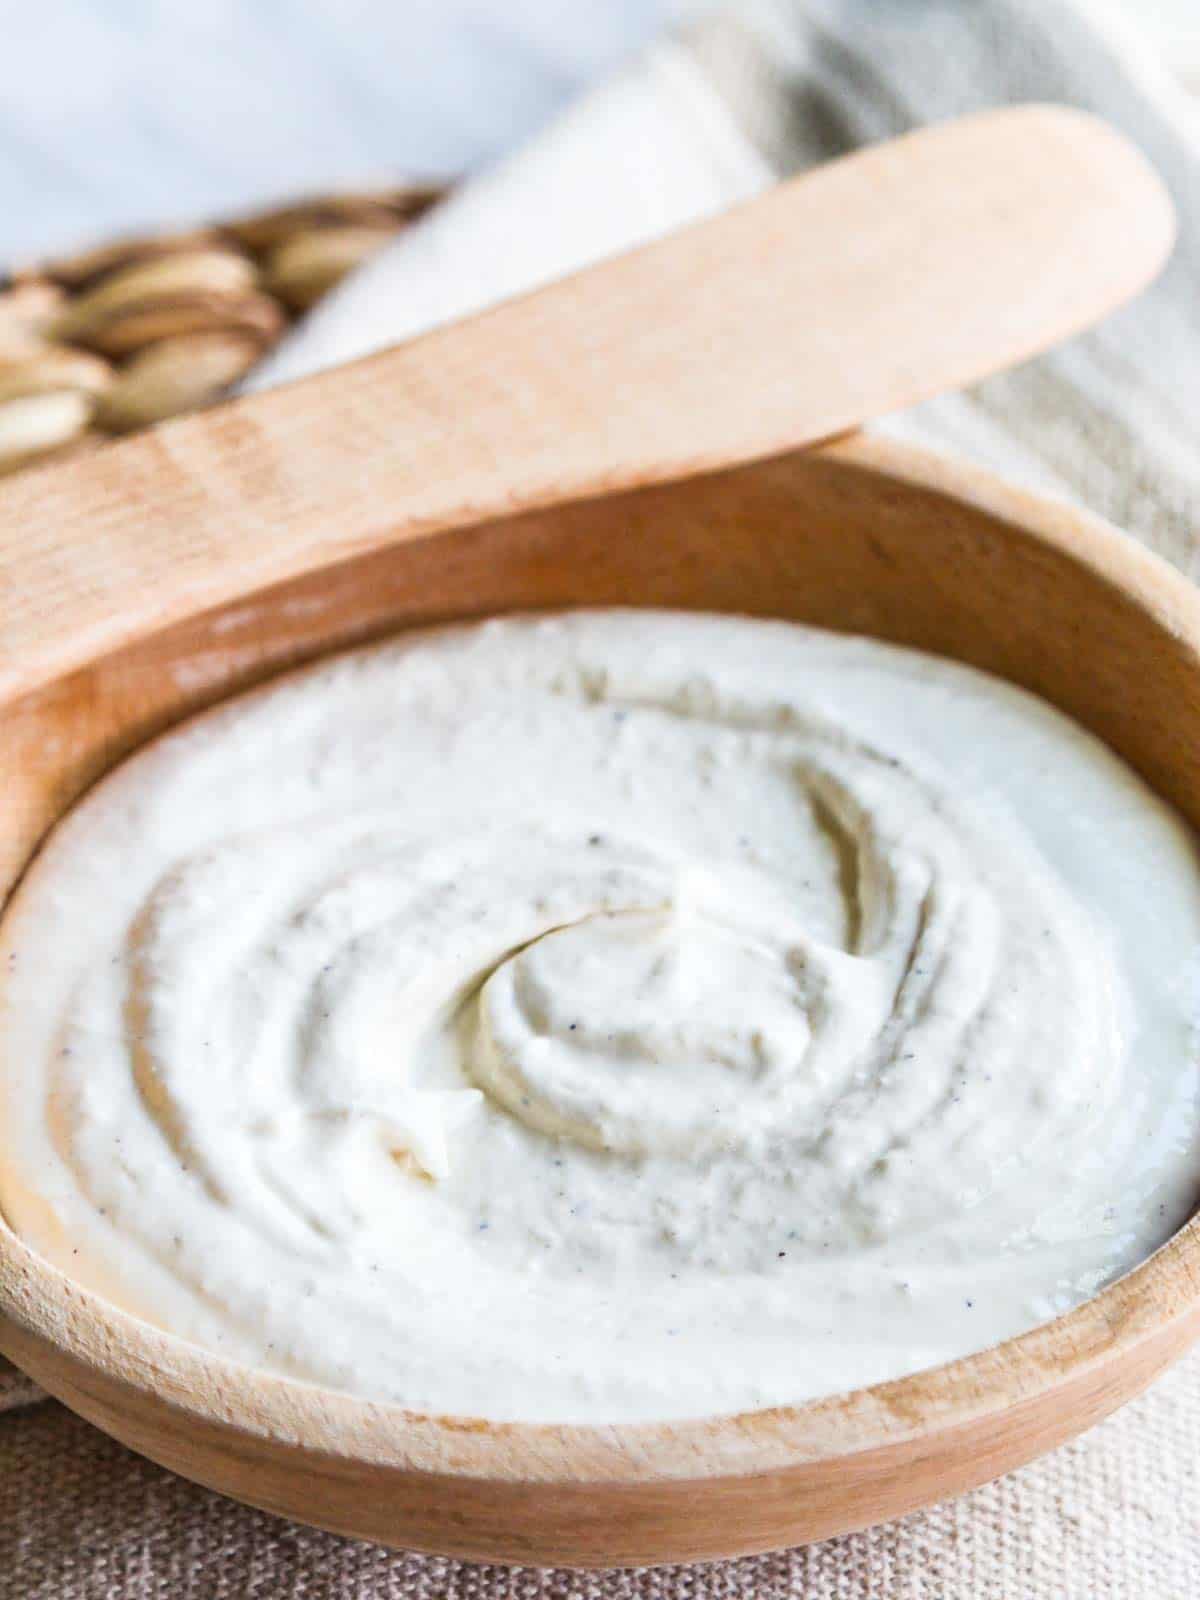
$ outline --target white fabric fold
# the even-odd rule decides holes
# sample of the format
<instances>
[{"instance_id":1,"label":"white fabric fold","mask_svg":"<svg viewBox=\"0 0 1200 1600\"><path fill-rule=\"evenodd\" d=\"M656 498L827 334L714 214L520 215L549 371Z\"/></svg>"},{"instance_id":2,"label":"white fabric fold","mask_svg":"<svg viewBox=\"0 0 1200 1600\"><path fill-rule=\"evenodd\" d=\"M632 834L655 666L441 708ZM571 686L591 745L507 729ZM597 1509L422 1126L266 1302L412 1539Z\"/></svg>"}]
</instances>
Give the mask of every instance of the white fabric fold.
<instances>
[{"instance_id":1,"label":"white fabric fold","mask_svg":"<svg viewBox=\"0 0 1200 1600\"><path fill-rule=\"evenodd\" d=\"M1200 388L1194 286L1200 274L1200 115L1148 49L1113 21L1102 29L1071 0L748 0L745 4L651 50L496 168L479 176L321 305L250 381L254 388L282 382L394 343L738 202L772 181L865 143L983 106L1047 99L1090 108L1130 133L1165 175L1181 211L1180 243L1171 269L1151 293L1092 333L1023 368L884 424L914 440L967 454L1034 487L1081 501L1127 527L1190 572L1197 566L1192 533L1200 506Z\"/></svg>"},{"instance_id":2,"label":"white fabric fold","mask_svg":"<svg viewBox=\"0 0 1200 1600\"><path fill-rule=\"evenodd\" d=\"M321 304L250 378L247 388L268 387L368 353L528 290L749 197L774 181L771 167L740 130L721 98L711 90L686 47L666 41L583 98L539 138L508 160L469 182Z\"/></svg>"}]
</instances>

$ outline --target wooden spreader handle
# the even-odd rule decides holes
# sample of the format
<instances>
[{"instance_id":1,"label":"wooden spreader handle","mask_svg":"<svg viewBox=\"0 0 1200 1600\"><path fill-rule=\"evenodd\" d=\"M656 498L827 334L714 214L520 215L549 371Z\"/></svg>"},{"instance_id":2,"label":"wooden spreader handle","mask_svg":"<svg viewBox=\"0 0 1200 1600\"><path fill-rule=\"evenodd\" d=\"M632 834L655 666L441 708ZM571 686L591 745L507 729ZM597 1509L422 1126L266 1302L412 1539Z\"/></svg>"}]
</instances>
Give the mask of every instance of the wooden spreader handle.
<instances>
[{"instance_id":1,"label":"wooden spreader handle","mask_svg":"<svg viewBox=\"0 0 1200 1600\"><path fill-rule=\"evenodd\" d=\"M1162 265L1173 239L1173 210L1162 185L1136 150L1111 128L1081 113L1045 106L996 111L909 135L821 167L719 217L394 349L276 391L245 397L71 462L22 474L0 488L0 700L12 697L144 633L227 600L368 549L549 503L697 473L806 445L1009 366L1092 323L1140 290Z\"/></svg>"}]
</instances>

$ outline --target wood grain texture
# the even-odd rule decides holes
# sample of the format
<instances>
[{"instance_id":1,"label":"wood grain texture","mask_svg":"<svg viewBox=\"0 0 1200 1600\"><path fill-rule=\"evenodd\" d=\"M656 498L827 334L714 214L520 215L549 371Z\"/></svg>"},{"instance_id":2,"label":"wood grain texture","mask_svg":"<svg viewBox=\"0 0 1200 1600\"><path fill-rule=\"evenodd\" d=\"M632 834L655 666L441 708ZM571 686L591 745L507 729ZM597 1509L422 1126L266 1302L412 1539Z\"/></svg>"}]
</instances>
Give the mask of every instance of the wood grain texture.
<instances>
[{"instance_id":1,"label":"wood grain texture","mask_svg":"<svg viewBox=\"0 0 1200 1600\"><path fill-rule=\"evenodd\" d=\"M1140 289L1164 261L1174 225L1166 192L1135 150L1113 130L1080 112L1030 106L984 114L850 155L713 220L373 358L179 422L58 468L24 474L0 490L0 693L30 689L145 630L372 547L513 512L757 458L820 439L1017 361L1093 321Z\"/></svg>"},{"instance_id":2,"label":"wood grain texture","mask_svg":"<svg viewBox=\"0 0 1200 1600\"><path fill-rule=\"evenodd\" d=\"M6 703L1 713L0 895L63 808L127 749L219 697L326 649L400 626L517 608L622 602L746 611L862 631L985 666L1045 695L1097 731L1200 826L1200 597L1171 569L1097 521L1016 493L981 474L880 442L858 441L462 529L450 536L398 544L247 594L163 629ZM1063 1319L1011 1342L925 1374L799 1407L655 1426L529 1426L417 1415L238 1368L160 1333L69 1283L0 1226L0 1347L67 1403L127 1443L191 1478L286 1515L388 1543L478 1558L599 1565L715 1557L810 1540L900 1514L983 1481L1070 1437L1137 1392L1200 1334L1200 1223L1194 1221L1142 1267Z\"/></svg>"}]
</instances>

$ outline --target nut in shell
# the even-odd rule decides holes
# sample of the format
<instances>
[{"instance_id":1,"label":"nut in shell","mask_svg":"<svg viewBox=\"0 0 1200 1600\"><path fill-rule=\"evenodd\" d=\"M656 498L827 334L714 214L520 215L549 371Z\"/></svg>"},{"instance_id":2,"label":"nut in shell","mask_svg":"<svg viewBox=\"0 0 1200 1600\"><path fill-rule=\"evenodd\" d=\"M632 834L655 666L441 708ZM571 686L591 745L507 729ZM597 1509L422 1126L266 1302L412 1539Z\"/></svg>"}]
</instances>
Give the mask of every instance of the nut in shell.
<instances>
[{"instance_id":1,"label":"nut in shell","mask_svg":"<svg viewBox=\"0 0 1200 1600\"><path fill-rule=\"evenodd\" d=\"M113 373L108 364L98 357L79 350L41 344L9 360L0 353L0 404L30 396L73 390L92 395L101 394L112 383Z\"/></svg>"},{"instance_id":2,"label":"nut in shell","mask_svg":"<svg viewBox=\"0 0 1200 1600\"><path fill-rule=\"evenodd\" d=\"M213 332L186 334L148 345L124 368L98 406L96 421L100 427L116 433L146 426L209 403L243 376L262 352L258 337L227 330Z\"/></svg>"},{"instance_id":3,"label":"nut in shell","mask_svg":"<svg viewBox=\"0 0 1200 1600\"><path fill-rule=\"evenodd\" d=\"M94 403L91 395L76 389L21 396L0 405L0 472L11 471L46 453L69 443L83 434L91 419Z\"/></svg>"},{"instance_id":4,"label":"nut in shell","mask_svg":"<svg viewBox=\"0 0 1200 1600\"><path fill-rule=\"evenodd\" d=\"M225 231L255 255L273 250L293 237L329 228L360 227L394 229L427 209L446 192L441 186L421 184L400 189L336 195L297 203L229 224Z\"/></svg>"},{"instance_id":5,"label":"nut in shell","mask_svg":"<svg viewBox=\"0 0 1200 1600\"><path fill-rule=\"evenodd\" d=\"M183 296L243 296L253 291L256 277L255 267L245 257L228 250L200 250L171 255L133 265L108 276L68 306L52 324L50 332L55 339L101 348L105 332L119 316L133 308Z\"/></svg>"},{"instance_id":6,"label":"nut in shell","mask_svg":"<svg viewBox=\"0 0 1200 1600\"><path fill-rule=\"evenodd\" d=\"M63 289L48 281L34 278L18 281L0 294L0 357L20 356L42 345L49 327L60 312L65 299Z\"/></svg>"},{"instance_id":7,"label":"nut in shell","mask_svg":"<svg viewBox=\"0 0 1200 1600\"><path fill-rule=\"evenodd\" d=\"M400 225L393 220L385 227L359 225L321 228L295 235L278 246L268 257L264 271L265 285L296 310L306 309L351 271L375 254L398 230Z\"/></svg>"},{"instance_id":8,"label":"nut in shell","mask_svg":"<svg viewBox=\"0 0 1200 1600\"><path fill-rule=\"evenodd\" d=\"M58 257L46 263L42 270L45 276L75 292L91 288L100 280L127 268L146 264L158 259L221 246L221 235L214 228L202 228L176 234L148 238L120 240L69 256Z\"/></svg>"},{"instance_id":9,"label":"nut in shell","mask_svg":"<svg viewBox=\"0 0 1200 1600\"><path fill-rule=\"evenodd\" d=\"M281 307L267 295L256 293L225 293L206 291L182 291L124 305L93 324L86 339L79 340L90 348L115 358L128 357L151 343L190 334L232 331L257 339L261 349L274 340L286 323Z\"/></svg>"}]
</instances>

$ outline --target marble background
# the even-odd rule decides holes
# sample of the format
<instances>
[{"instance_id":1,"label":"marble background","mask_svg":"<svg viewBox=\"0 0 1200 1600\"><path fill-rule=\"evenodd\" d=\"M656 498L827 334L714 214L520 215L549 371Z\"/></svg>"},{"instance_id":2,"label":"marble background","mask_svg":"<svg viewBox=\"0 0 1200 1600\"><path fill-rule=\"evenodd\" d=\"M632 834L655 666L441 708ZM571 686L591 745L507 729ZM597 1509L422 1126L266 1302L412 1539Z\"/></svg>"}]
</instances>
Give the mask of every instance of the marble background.
<instances>
[{"instance_id":1,"label":"marble background","mask_svg":"<svg viewBox=\"0 0 1200 1600\"><path fill-rule=\"evenodd\" d=\"M586 83L606 71L668 22L705 8L703 0L231 0L0 0L0 263L11 263L133 229L197 220L314 188L467 171L532 131ZM1137 0L1136 12L1149 37L1200 82L1200 0ZM1130 0L1084 0L1133 11Z\"/></svg>"}]
</instances>

